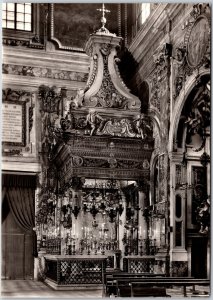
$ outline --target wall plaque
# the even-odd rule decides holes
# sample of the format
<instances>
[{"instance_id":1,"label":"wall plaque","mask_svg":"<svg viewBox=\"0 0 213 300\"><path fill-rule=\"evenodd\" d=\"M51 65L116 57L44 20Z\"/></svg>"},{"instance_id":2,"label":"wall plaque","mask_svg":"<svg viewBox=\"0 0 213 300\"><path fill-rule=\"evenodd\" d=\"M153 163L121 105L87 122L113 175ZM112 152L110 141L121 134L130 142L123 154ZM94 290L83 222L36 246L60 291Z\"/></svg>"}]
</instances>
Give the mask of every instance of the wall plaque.
<instances>
[{"instance_id":1,"label":"wall plaque","mask_svg":"<svg viewBox=\"0 0 213 300\"><path fill-rule=\"evenodd\" d=\"M26 140L25 136L26 124L26 103L24 102L10 101L6 101L2 103L2 140L3 144L8 145L21 146L25 146Z\"/></svg>"}]
</instances>

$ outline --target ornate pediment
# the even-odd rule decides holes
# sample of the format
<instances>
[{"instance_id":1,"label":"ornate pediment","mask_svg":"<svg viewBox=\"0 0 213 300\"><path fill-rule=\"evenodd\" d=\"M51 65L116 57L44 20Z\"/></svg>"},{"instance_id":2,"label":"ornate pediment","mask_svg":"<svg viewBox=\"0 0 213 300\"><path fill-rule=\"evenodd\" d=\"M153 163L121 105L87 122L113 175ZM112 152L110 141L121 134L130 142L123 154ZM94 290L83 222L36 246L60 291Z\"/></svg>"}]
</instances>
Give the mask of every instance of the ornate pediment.
<instances>
[{"instance_id":1,"label":"ornate pediment","mask_svg":"<svg viewBox=\"0 0 213 300\"><path fill-rule=\"evenodd\" d=\"M114 35L98 32L91 35L88 40L85 48L86 52L91 58L90 71L85 90L80 91L75 99L73 99L72 104L73 109L81 107L84 108L97 108L95 109L104 108L110 110L119 110L140 111L141 104L139 98L130 93L130 92L122 80L118 68L119 61L116 48L120 45L121 38Z\"/></svg>"}]
</instances>

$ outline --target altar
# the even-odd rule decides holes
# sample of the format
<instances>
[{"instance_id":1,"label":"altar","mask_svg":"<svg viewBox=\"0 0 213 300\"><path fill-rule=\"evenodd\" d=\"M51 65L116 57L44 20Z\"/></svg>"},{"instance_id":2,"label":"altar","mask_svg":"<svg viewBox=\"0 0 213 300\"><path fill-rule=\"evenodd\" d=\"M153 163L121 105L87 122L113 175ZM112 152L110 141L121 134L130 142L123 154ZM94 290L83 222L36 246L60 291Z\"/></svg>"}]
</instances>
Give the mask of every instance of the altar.
<instances>
[{"instance_id":1,"label":"altar","mask_svg":"<svg viewBox=\"0 0 213 300\"><path fill-rule=\"evenodd\" d=\"M58 290L62 289L77 288L91 288L95 286L95 288L102 287L104 280L104 274L106 270L106 262L107 256L99 255L82 256L80 255L44 255L45 263L45 273L46 277L45 282L53 288Z\"/></svg>"}]
</instances>

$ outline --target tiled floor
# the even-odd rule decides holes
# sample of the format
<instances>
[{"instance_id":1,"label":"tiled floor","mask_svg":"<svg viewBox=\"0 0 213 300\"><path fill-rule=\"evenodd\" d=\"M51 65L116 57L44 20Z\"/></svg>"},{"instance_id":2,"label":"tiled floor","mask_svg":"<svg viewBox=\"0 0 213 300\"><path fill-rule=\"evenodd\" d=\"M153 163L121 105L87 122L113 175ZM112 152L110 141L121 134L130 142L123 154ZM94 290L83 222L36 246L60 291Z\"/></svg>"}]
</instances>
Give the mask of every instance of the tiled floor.
<instances>
[{"instance_id":1,"label":"tiled floor","mask_svg":"<svg viewBox=\"0 0 213 300\"><path fill-rule=\"evenodd\" d=\"M39 281L27 280L1 280L1 298L19 298L17 297L26 298L56 298L60 299L65 298L91 298L93 299L98 298L102 298L102 290L83 290L61 291L56 291L49 287L45 284ZM194 297L199 296L197 297L205 298L209 296L210 291L209 287L195 286L196 294L192 294L192 289L187 287L187 297ZM183 298L183 293L182 288L176 287L167 290L167 294L174 298Z\"/></svg>"}]
</instances>

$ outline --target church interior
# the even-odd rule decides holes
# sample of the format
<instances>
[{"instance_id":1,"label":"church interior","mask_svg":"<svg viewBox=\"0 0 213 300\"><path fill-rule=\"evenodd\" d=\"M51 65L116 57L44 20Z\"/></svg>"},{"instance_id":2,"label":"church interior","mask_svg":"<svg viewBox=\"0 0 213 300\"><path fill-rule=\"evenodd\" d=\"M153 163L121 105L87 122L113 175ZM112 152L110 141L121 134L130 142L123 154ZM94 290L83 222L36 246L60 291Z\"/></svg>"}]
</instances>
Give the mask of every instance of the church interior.
<instances>
[{"instance_id":1,"label":"church interior","mask_svg":"<svg viewBox=\"0 0 213 300\"><path fill-rule=\"evenodd\" d=\"M18 282L30 284L29 293L37 286L38 292L49 289L53 295L68 295L72 298L78 292L85 297L142 297L190 296L210 295L210 289L210 132L210 66L211 8L208 3L78 3L8 3L2 3L2 34L3 54L2 77L2 163L1 281L3 296L14 296L24 291L24 285L17 286ZM10 284L15 284L13 292Z\"/></svg>"}]
</instances>

